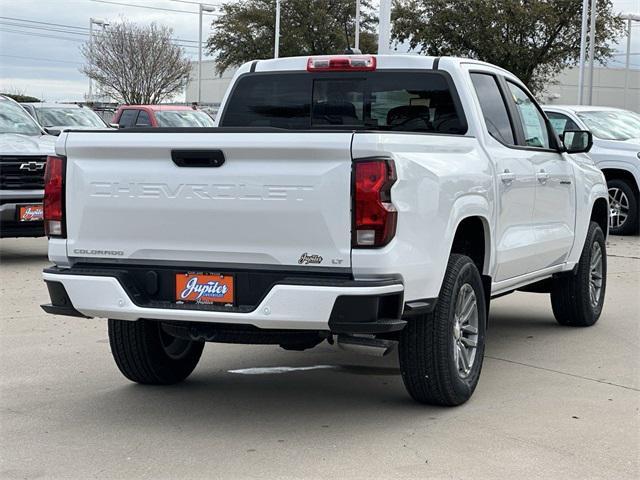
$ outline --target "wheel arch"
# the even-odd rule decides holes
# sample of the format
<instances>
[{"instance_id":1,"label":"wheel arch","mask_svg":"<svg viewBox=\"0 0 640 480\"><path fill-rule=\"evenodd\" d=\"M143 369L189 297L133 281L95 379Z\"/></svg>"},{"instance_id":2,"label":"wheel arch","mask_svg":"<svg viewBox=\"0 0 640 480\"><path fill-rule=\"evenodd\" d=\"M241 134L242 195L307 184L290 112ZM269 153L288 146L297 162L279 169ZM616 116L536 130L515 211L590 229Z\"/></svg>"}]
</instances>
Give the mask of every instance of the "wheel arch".
<instances>
[{"instance_id":1,"label":"wheel arch","mask_svg":"<svg viewBox=\"0 0 640 480\"><path fill-rule=\"evenodd\" d=\"M601 228L606 238L608 236L609 218L609 207L608 200L602 197L597 197L592 205L591 210L590 220L596 222Z\"/></svg>"},{"instance_id":2,"label":"wheel arch","mask_svg":"<svg viewBox=\"0 0 640 480\"><path fill-rule=\"evenodd\" d=\"M458 220L451 241L450 254L457 253L467 255L473 260L481 274L487 274L489 270L491 257L491 237L488 219L484 216L480 215L468 215Z\"/></svg>"},{"instance_id":3,"label":"wheel arch","mask_svg":"<svg viewBox=\"0 0 640 480\"><path fill-rule=\"evenodd\" d=\"M621 180L625 181L630 185L636 196L636 198L639 198L640 192L637 179L631 171L625 169L605 166L601 169L608 183L611 180Z\"/></svg>"}]
</instances>

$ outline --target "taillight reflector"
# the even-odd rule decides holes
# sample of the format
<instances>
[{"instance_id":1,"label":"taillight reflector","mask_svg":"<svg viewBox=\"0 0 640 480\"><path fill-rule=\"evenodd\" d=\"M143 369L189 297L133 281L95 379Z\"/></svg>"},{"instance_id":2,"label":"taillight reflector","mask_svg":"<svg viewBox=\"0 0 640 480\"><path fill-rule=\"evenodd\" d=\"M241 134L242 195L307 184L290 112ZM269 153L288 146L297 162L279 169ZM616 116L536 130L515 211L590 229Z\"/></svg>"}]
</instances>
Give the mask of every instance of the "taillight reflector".
<instances>
[{"instance_id":1,"label":"taillight reflector","mask_svg":"<svg viewBox=\"0 0 640 480\"><path fill-rule=\"evenodd\" d=\"M397 212L391 201L391 188L396 180L395 166L392 160L368 160L354 162L354 230L351 244L355 247L381 247L389 243L396 233Z\"/></svg>"},{"instance_id":2,"label":"taillight reflector","mask_svg":"<svg viewBox=\"0 0 640 480\"><path fill-rule=\"evenodd\" d=\"M45 232L47 236L63 237L66 233L64 220L64 188L65 158L54 156L48 156L46 166L44 180L45 185L44 190L44 197L43 208Z\"/></svg>"},{"instance_id":3,"label":"taillight reflector","mask_svg":"<svg viewBox=\"0 0 640 480\"><path fill-rule=\"evenodd\" d=\"M307 71L311 72L318 71L376 71L376 57L369 55L345 55L343 56L329 56L309 57L307 64Z\"/></svg>"}]
</instances>

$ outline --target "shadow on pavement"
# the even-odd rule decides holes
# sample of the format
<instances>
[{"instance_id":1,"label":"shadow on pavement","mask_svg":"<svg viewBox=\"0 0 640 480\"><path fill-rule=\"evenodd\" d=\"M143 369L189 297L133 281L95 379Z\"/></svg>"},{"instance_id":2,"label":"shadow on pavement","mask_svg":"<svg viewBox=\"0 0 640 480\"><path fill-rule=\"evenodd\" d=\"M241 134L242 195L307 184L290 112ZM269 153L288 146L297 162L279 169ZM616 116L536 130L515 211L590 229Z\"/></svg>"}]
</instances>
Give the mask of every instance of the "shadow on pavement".
<instances>
[{"instance_id":1,"label":"shadow on pavement","mask_svg":"<svg viewBox=\"0 0 640 480\"><path fill-rule=\"evenodd\" d=\"M45 238L39 239L20 239L9 238L5 239L0 239L0 264L5 265L13 265L21 263L29 264L46 262L48 257L47 248L47 242ZM27 241L30 248L24 248Z\"/></svg>"}]
</instances>

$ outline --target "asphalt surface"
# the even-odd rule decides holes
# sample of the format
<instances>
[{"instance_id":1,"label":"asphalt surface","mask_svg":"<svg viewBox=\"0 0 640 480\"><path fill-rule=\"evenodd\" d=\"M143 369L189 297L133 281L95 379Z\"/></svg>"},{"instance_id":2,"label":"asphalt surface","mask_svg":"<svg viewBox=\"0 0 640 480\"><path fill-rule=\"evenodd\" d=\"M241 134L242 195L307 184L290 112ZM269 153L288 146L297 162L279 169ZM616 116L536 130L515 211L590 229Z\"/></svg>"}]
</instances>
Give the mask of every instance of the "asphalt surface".
<instances>
[{"instance_id":1,"label":"asphalt surface","mask_svg":"<svg viewBox=\"0 0 640 480\"><path fill-rule=\"evenodd\" d=\"M306 478L419 479L432 478L577 478L640 479L640 238L612 237L609 242L609 279L604 314L596 326L582 330L558 326L554 320L547 295L518 293L493 301L486 358L479 386L470 402L458 408L433 408L413 404L404 391L395 354L381 359L343 352L325 343L308 352L288 352L272 346L261 347L208 344L195 373L182 386L146 387L132 384L119 374L110 354L105 320L49 316L38 307L49 299L39 271L48 264L44 239L7 239L0 241L0 479L71 478L75 479ZM280 373L230 372L234 370L282 366L315 368Z\"/></svg>"}]
</instances>

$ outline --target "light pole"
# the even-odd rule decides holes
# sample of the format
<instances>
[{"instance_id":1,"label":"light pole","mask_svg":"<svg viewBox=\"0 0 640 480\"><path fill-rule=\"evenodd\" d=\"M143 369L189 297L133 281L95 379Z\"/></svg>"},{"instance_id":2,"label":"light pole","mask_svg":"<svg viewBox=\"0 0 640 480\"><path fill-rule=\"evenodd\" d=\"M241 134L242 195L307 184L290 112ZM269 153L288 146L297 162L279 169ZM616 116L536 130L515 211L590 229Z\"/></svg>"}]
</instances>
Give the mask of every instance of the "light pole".
<instances>
[{"instance_id":1,"label":"light pole","mask_svg":"<svg viewBox=\"0 0 640 480\"><path fill-rule=\"evenodd\" d=\"M280 26L280 0L276 0L276 10L275 27L274 50L274 58L279 58L279 48Z\"/></svg>"},{"instance_id":2,"label":"light pole","mask_svg":"<svg viewBox=\"0 0 640 480\"><path fill-rule=\"evenodd\" d=\"M627 100L629 80L630 58L631 43L632 21L640 21L640 15L636 14L625 14L620 16L622 20L627 20L627 42L626 49L625 72L624 95L624 102L625 108L627 105Z\"/></svg>"},{"instance_id":3,"label":"light pole","mask_svg":"<svg viewBox=\"0 0 640 480\"><path fill-rule=\"evenodd\" d=\"M589 36L589 87L587 99L587 104L592 106L593 94L593 85L594 63L595 48L596 34L596 25L597 11L596 13L597 0L591 0L591 12Z\"/></svg>"},{"instance_id":4,"label":"light pole","mask_svg":"<svg viewBox=\"0 0 640 480\"><path fill-rule=\"evenodd\" d=\"M110 24L105 21L106 20L91 17L89 23L89 43L90 53L94 52L93 51L93 25L101 25L103 29ZM89 84L88 101L91 102L93 101L93 95L92 80L89 76Z\"/></svg>"},{"instance_id":5,"label":"light pole","mask_svg":"<svg viewBox=\"0 0 640 480\"><path fill-rule=\"evenodd\" d=\"M588 18L588 14L589 0L583 0L582 5L582 21L581 26L580 49L579 68L578 91L578 104L582 105L584 100L584 77L585 57L586 41Z\"/></svg>"},{"instance_id":6,"label":"light pole","mask_svg":"<svg viewBox=\"0 0 640 480\"><path fill-rule=\"evenodd\" d=\"M360 0L356 0L355 24L355 43L354 48L359 51L360 31Z\"/></svg>"},{"instance_id":7,"label":"light pole","mask_svg":"<svg viewBox=\"0 0 640 480\"><path fill-rule=\"evenodd\" d=\"M385 54L389 53L390 42L391 16L391 0L380 0L379 15L379 27L378 50L378 54Z\"/></svg>"},{"instance_id":8,"label":"light pole","mask_svg":"<svg viewBox=\"0 0 640 480\"><path fill-rule=\"evenodd\" d=\"M202 30L203 12L208 12L210 13L215 11L215 7L203 4L199 4L199 26L198 49L197 90L197 103L200 104L201 102L201 91L202 69L202 47L203 49L202 40Z\"/></svg>"}]
</instances>

